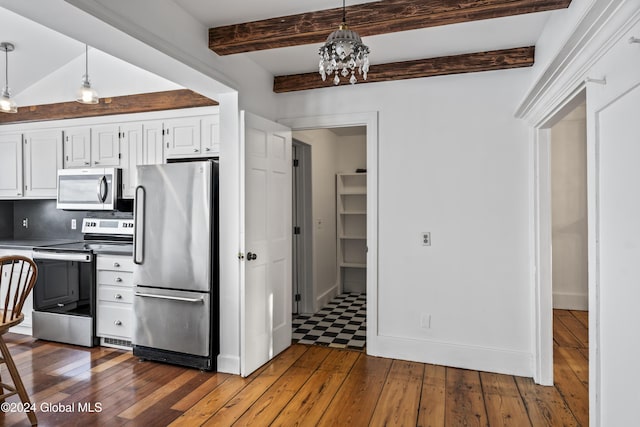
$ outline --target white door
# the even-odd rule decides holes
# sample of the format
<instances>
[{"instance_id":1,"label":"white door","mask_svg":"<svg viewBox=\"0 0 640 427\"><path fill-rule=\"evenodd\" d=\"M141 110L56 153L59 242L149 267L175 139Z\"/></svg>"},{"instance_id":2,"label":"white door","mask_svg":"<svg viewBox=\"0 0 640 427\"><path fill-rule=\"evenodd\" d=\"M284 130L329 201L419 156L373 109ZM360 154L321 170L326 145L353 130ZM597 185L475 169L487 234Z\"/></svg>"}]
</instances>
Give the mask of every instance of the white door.
<instances>
[{"instance_id":1,"label":"white door","mask_svg":"<svg viewBox=\"0 0 640 427\"><path fill-rule=\"evenodd\" d=\"M291 306L292 214L291 132L289 128L243 111L241 115L241 142L244 153L244 166L241 170L241 192L243 189L241 212L244 220L241 224L241 238L244 244L244 255L241 281L241 376L247 376L291 344Z\"/></svg>"},{"instance_id":2,"label":"white door","mask_svg":"<svg viewBox=\"0 0 640 427\"><path fill-rule=\"evenodd\" d=\"M594 159L590 172L590 196L595 191L589 214L590 288L590 302L589 321L590 373L589 378L591 419L599 419L602 426L637 425L638 394L634 386L640 379L640 370L631 367L636 366L640 345L636 331L640 321L638 306L640 299L640 245L637 238L640 233L640 123L637 116L640 105L640 45L627 42L631 36L637 36L640 29L639 23L634 30L624 35L596 66L590 75L606 76L606 84L590 84L587 88L587 100L590 156Z\"/></svg>"},{"instance_id":3,"label":"white door","mask_svg":"<svg viewBox=\"0 0 640 427\"><path fill-rule=\"evenodd\" d=\"M91 129L88 127L81 127L77 128L72 128L64 130L64 168L86 168L91 166Z\"/></svg>"},{"instance_id":4,"label":"white door","mask_svg":"<svg viewBox=\"0 0 640 427\"><path fill-rule=\"evenodd\" d=\"M166 157L170 158L190 156L202 156L201 149L201 117L188 117L184 118L174 119L165 121L164 126L166 146L165 151Z\"/></svg>"},{"instance_id":5,"label":"white door","mask_svg":"<svg viewBox=\"0 0 640 427\"><path fill-rule=\"evenodd\" d=\"M120 126L120 146L121 156L122 178L122 196L125 198L133 198L136 185L137 177L136 168L138 164L143 164L143 127L142 123L131 123L126 125Z\"/></svg>"}]
</instances>

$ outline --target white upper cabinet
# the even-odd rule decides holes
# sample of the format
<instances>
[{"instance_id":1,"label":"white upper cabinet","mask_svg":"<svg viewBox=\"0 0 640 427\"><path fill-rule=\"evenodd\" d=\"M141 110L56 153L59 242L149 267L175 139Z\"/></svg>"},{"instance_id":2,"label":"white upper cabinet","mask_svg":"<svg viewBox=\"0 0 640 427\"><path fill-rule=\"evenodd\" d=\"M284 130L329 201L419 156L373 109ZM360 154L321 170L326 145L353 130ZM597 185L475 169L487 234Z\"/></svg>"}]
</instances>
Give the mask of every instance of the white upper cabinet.
<instances>
[{"instance_id":1,"label":"white upper cabinet","mask_svg":"<svg viewBox=\"0 0 640 427\"><path fill-rule=\"evenodd\" d=\"M91 166L100 167L116 167L120 166L120 127L116 124L108 124L110 125L95 126L91 128Z\"/></svg>"},{"instance_id":2,"label":"white upper cabinet","mask_svg":"<svg viewBox=\"0 0 640 427\"><path fill-rule=\"evenodd\" d=\"M191 156L202 156L201 141L201 117L188 117L164 121L164 126L166 154L167 158Z\"/></svg>"},{"instance_id":3,"label":"white upper cabinet","mask_svg":"<svg viewBox=\"0 0 640 427\"><path fill-rule=\"evenodd\" d=\"M22 149L22 134L7 134L5 135L0 135L0 197L7 198L11 198L22 197L23 193L23 172Z\"/></svg>"},{"instance_id":4,"label":"white upper cabinet","mask_svg":"<svg viewBox=\"0 0 640 427\"><path fill-rule=\"evenodd\" d=\"M143 122L143 158L142 163L137 164L160 164L164 162L163 139L163 123L160 119L156 121L147 121Z\"/></svg>"},{"instance_id":5,"label":"white upper cabinet","mask_svg":"<svg viewBox=\"0 0 640 427\"><path fill-rule=\"evenodd\" d=\"M52 130L28 132L23 135L24 177L24 197L48 197L55 198L57 194L57 170L62 168L62 131L56 129Z\"/></svg>"},{"instance_id":6,"label":"white upper cabinet","mask_svg":"<svg viewBox=\"0 0 640 427\"><path fill-rule=\"evenodd\" d=\"M136 166L142 163L143 159L143 125L139 122L126 125L120 126L119 132L121 137L120 146L122 153L121 165L122 167L122 196L126 198L133 198L136 185Z\"/></svg>"},{"instance_id":7,"label":"white upper cabinet","mask_svg":"<svg viewBox=\"0 0 640 427\"><path fill-rule=\"evenodd\" d=\"M86 168L91 166L91 129L88 127L80 127L76 128L65 129L64 134L64 168Z\"/></svg>"},{"instance_id":8,"label":"white upper cabinet","mask_svg":"<svg viewBox=\"0 0 640 427\"><path fill-rule=\"evenodd\" d=\"M202 129L202 148L204 155L208 156L215 155L219 155L220 148L219 135L219 115L211 115L203 118L201 123Z\"/></svg>"}]
</instances>

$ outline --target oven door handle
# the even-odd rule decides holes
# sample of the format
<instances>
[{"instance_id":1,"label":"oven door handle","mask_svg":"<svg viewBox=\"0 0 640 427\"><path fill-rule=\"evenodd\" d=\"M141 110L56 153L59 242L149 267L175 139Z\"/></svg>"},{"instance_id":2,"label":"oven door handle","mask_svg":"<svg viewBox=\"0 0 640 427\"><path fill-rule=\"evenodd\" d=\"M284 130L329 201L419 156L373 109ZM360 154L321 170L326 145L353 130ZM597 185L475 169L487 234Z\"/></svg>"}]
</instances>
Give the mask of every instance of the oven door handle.
<instances>
[{"instance_id":1,"label":"oven door handle","mask_svg":"<svg viewBox=\"0 0 640 427\"><path fill-rule=\"evenodd\" d=\"M145 202L146 198L146 189L142 186L137 186L135 190L134 225L134 234L133 259L134 263L139 265L144 262L144 235L145 231L144 226Z\"/></svg>"},{"instance_id":2,"label":"oven door handle","mask_svg":"<svg viewBox=\"0 0 640 427\"><path fill-rule=\"evenodd\" d=\"M72 261L88 263L92 261L90 254L69 253L53 252L42 252L34 250L33 255L33 260L51 260Z\"/></svg>"},{"instance_id":3,"label":"oven door handle","mask_svg":"<svg viewBox=\"0 0 640 427\"><path fill-rule=\"evenodd\" d=\"M153 298L170 300L187 302L194 303L200 303L204 302L204 298L191 298L171 296L160 295L154 294L142 293L136 292L134 296Z\"/></svg>"}]
</instances>

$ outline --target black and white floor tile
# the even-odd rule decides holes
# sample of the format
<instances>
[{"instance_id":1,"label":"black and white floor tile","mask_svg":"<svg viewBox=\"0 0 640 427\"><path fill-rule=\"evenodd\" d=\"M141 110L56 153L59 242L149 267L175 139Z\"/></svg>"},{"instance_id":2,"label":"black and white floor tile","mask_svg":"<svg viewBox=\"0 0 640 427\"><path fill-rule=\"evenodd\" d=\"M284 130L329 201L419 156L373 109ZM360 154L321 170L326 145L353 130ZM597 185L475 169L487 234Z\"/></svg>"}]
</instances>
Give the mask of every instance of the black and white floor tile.
<instances>
[{"instance_id":1,"label":"black and white floor tile","mask_svg":"<svg viewBox=\"0 0 640 427\"><path fill-rule=\"evenodd\" d=\"M366 343L366 293L346 293L336 297L318 312L312 315L302 314L293 319L293 341L302 344L310 344L321 345L336 348L343 348L359 350L364 350Z\"/></svg>"}]
</instances>

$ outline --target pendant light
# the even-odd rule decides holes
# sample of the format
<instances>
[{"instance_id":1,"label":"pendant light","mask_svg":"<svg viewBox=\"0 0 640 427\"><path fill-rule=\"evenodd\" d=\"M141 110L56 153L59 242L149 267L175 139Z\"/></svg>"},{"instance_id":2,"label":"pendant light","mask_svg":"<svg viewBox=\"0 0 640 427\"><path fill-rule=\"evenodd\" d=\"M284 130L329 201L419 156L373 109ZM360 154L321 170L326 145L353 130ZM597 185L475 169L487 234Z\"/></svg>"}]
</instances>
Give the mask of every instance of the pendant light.
<instances>
[{"instance_id":1,"label":"pendant light","mask_svg":"<svg viewBox=\"0 0 640 427\"><path fill-rule=\"evenodd\" d=\"M0 96L0 111L8 113L17 113L17 106L14 100L11 99L10 90L8 84L8 52L14 51L15 47L14 44L7 42L2 42L0 45L0 49L5 52L5 85Z\"/></svg>"},{"instance_id":2,"label":"pendant light","mask_svg":"<svg viewBox=\"0 0 640 427\"><path fill-rule=\"evenodd\" d=\"M85 45L85 72L82 83L79 89L76 97L76 101L80 103L87 104L96 104L100 101L97 93L95 89L91 87L89 79L88 70L88 45Z\"/></svg>"},{"instance_id":3,"label":"pendant light","mask_svg":"<svg viewBox=\"0 0 640 427\"><path fill-rule=\"evenodd\" d=\"M369 69L369 62L368 55L370 52L369 48L363 44L361 39L357 32L349 29L346 23L346 15L345 0L343 0L343 11L342 22L337 30L331 33L324 44L319 50L320 59L319 64L319 72L324 82L326 76L335 73L333 81L336 86L340 83L340 76L347 78L350 73L349 83L354 84L358 81L354 72L358 69L359 74L366 80Z\"/></svg>"}]
</instances>

